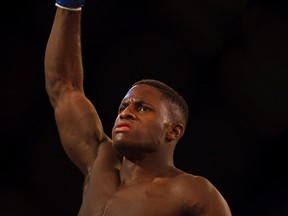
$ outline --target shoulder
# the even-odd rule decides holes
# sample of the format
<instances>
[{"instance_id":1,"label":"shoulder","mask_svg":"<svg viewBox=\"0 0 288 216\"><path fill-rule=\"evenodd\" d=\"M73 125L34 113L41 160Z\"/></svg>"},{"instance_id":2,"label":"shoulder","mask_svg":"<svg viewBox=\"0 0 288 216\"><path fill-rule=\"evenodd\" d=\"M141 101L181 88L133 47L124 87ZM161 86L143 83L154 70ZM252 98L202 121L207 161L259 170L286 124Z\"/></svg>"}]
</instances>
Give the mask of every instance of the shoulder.
<instances>
[{"instance_id":1,"label":"shoulder","mask_svg":"<svg viewBox=\"0 0 288 216\"><path fill-rule=\"evenodd\" d=\"M97 157L95 161L94 162L93 166L97 167L97 172L101 171L99 170L105 171L103 170L109 171L120 170L122 160L122 156L116 151L115 150L113 146L112 141L107 135L105 140L99 144Z\"/></svg>"},{"instance_id":2,"label":"shoulder","mask_svg":"<svg viewBox=\"0 0 288 216\"><path fill-rule=\"evenodd\" d=\"M184 172L180 174L171 179L171 183L176 186L174 192L177 193L184 194L183 192L189 196L197 197L202 195L203 194L208 193L216 189L209 180L204 177L196 175L189 174Z\"/></svg>"},{"instance_id":3,"label":"shoulder","mask_svg":"<svg viewBox=\"0 0 288 216\"><path fill-rule=\"evenodd\" d=\"M182 202L183 206L188 213L192 214L196 213L200 215L231 216L230 210L228 205L225 199L214 185L206 178L202 176L192 175L193 174L182 173L173 178L172 182L174 186L173 195L177 197Z\"/></svg>"}]
</instances>

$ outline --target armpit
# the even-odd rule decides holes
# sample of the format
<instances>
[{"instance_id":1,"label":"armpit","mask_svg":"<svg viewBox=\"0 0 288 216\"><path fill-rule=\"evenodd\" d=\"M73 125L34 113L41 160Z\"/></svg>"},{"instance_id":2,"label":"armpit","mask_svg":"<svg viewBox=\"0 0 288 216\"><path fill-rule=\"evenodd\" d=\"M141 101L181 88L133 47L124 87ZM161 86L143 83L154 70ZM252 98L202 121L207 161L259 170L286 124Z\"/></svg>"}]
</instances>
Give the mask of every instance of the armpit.
<instances>
[{"instance_id":1,"label":"armpit","mask_svg":"<svg viewBox=\"0 0 288 216\"><path fill-rule=\"evenodd\" d=\"M84 194L87 188L88 183L90 179L91 173L91 167L89 167L88 169L87 176L86 174L83 186L83 192Z\"/></svg>"}]
</instances>

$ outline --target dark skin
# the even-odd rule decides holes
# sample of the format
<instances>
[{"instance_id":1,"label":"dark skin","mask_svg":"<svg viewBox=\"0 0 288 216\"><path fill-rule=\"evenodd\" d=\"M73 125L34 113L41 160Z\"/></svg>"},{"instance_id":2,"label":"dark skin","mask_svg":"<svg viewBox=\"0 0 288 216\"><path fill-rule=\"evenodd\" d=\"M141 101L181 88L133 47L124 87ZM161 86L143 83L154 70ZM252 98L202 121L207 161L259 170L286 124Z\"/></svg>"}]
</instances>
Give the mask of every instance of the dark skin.
<instances>
[{"instance_id":1,"label":"dark skin","mask_svg":"<svg viewBox=\"0 0 288 216\"><path fill-rule=\"evenodd\" d=\"M83 201L79 212L80 216L117 216L121 215L134 216L232 216L227 203L219 192L206 178L186 173L175 167L173 163L173 154L177 143L185 131L185 121L172 114L174 109L157 88L144 84L136 85L129 90L119 106L119 112L114 125L111 138L104 132L101 121L94 106L85 95L83 88L83 73L80 36L81 11L70 11L57 8L55 18L47 46L45 58L46 89L55 112L56 121L62 144L69 158L81 171L86 179L83 192Z\"/></svg>"}]
</instances>

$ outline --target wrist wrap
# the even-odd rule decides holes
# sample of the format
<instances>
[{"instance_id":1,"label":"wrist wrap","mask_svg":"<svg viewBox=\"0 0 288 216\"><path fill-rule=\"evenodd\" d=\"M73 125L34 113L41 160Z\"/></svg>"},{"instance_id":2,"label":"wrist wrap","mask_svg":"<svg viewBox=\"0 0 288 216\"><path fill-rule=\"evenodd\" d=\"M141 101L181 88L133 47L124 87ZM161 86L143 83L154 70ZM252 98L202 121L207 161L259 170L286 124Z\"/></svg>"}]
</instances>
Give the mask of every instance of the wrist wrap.
<instances>
[{"instance_id":1,"label":"wrist wrap","mask_svg":"<svg viewBox=\"0 0 288 216\"><path fill-rule=\"evenodd\" d=\"M70 10L81 10L81 8L84 4L85 0L56 0L56 4L55 5L61 8L67 9Z\"/></svg>"}]
</instances>

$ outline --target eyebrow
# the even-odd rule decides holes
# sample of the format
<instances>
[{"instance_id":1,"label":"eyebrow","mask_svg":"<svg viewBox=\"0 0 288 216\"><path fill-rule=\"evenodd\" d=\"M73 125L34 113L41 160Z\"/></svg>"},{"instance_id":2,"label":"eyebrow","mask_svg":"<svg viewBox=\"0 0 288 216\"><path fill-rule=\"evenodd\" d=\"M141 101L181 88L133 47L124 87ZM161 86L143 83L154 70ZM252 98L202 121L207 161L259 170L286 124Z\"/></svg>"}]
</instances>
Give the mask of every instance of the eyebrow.
<instances>
[{"instance_id":1,"label":"eyebrow","mask_svg":"<svg viewBox=\"0 0 288 216\"><path fill-rule=\"evenodd\" d=\"M128 99L124 99L120 104L118 109L119 109L123 106L125 106L131 104L135 104L136 106L144 104L146 104L150 106L152 106L151 104L146 101L142 99L132 99L126 98Z\"/></svg>"},{"instance_id":2,"label":"eyebrow","mask_svg":"<svg viewBox=\"0 0 288 216\"><path fill-rule=\"evenodd\" d=\"M127 104L131 103L138 104L148 103L148 102L142 99L134 99L129 98L125 99L122 101L120 105L123 104Z\"/></svg>"}]
</instances>

